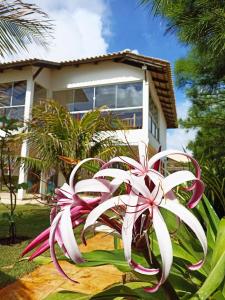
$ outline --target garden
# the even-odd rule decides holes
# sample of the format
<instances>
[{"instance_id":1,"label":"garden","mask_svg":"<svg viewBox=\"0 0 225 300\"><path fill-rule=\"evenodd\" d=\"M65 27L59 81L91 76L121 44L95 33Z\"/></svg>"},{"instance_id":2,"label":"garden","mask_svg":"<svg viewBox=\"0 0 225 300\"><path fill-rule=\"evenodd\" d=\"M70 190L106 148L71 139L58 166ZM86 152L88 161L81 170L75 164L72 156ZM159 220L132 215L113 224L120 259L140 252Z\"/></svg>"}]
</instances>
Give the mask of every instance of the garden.
<instances>
[{"instance_id":1,"label":"garden","mask_svg":"<svg viewBox=\"0 0 225 300\"><path fill-rule=\"evenodd\" d=\"M177 87L183 90L190 103L187 116L178 120L179 129L195 130L195 135L184 150L162 150L160 145L153 155L149 145L141 140L134 146L115 137L114 132L122 129L125 133L129 122L123 122L103 106L86 112L79 118L74 117L66 107L52 99L41 98L32 106L32 117L20 120L5 113L0 115L0 160L1 190L8 195L7 202L0 200L0 299L58 300L78 299L83 300L162 299L225 300L225 152L224 141L225 119L225 65L224 4L219 1L173 1L143 0L138 2L138 9L145 8L155 18L166 21L166 33L175 36L181 45L187 46L186 56L175 61L174 69ZM0 6L0 54L3 59L6 54L13 55L24 49L31 43L47 48L54 28L47 14L34 4L4 0ZM25 204L19 204L18 193L29 189L30 180L18 181L18 169L23 174L29 171L39 182L40 192L33 194L34 205L23 199ZM26 144L30 151L22 156L18 150ZM63 184L57 185L55 178L58 173ZM5 101L5 95L0 92L0 101Z\"/></svg>"}]
</instances>

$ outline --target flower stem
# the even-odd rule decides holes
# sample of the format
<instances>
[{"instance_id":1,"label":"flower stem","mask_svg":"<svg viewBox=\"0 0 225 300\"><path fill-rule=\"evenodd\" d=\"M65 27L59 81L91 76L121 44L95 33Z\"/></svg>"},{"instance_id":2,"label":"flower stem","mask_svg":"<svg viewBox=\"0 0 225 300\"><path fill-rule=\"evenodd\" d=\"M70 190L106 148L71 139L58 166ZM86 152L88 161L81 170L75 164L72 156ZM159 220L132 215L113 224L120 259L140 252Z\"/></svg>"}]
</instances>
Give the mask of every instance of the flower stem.
<instances>
[{"instance_id":1,"label":"flower stem","mask_svg":"<svg viewBox=\"0 0 225 300\"><path fill-rule=\"evenodd\" d=\"M149 265L152 265L156 268L160 268L160 265L157 260L153 253L151 253L151 257L150 259L148 247L147 249L146 244L146 240L144 239L142 239L141 243L139 239L139 241L137 250L142 253ZM175 290L169 281L170 280L166 280L162 285L161 287L163 288L166 298L166 300L179 300L179 298ZM160 274L157 274L156 276L159 281L160 279Z\"/></svg>"}]
</instances>

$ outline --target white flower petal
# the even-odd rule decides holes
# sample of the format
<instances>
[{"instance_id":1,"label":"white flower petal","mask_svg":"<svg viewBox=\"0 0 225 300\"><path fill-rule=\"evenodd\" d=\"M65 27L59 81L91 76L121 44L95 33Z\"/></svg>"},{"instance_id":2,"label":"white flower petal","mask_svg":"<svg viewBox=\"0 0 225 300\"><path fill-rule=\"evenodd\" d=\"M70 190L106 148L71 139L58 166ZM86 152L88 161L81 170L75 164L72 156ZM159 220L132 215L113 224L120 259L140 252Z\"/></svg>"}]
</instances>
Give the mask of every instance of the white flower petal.
<instances>
[{"instance_id":1,"label":"white flower petal","mask_svg":"<svg viewBox=\"0 0 225 300\"><path fill-rule=\"evenodd\" d=\"M173 201L167 200L169 201L164 201L163 200L159 207L162 207L170 211L176 215L185 223L190 227L200 242L201 245L203 249L204 257L205 259L207 252L207 239L205 235L205 233L200 223L196 217L185 207L182 205L177 201ZM192 266L198 266L196 267L200 268L204 260L204 259L201 261Z\"/></svg>"},{"instance_id":2,"label":"white flower petal","mask_svg":"<svg viewBox=\"0 0 225 300\"><path fill-rule=\"evenodd\" d=\"M60 227L61 237L65 248L67 253L72 260L76 263L80 263L84 261L83 259L80 251L75 238L74 235L71 218L70 206L68 206L62 211L62 215L59 226Z\"/></svg>"}]
</instances>

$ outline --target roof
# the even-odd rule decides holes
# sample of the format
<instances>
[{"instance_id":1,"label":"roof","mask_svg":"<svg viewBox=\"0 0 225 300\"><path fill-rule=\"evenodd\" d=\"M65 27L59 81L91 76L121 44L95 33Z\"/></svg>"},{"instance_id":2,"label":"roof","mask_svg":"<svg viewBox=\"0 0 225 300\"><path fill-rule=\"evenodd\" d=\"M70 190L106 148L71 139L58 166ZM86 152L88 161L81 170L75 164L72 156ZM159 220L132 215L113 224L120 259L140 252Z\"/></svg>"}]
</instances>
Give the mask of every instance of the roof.
<instances>
[{"instance_id":1,"label":"roof","mask_svg":"<svg viewBox=\"0 0 225 300\"><path fill-rule=\"evenodd\" d=\"M28 66L35 66L43 68L59 69L63 67L70 66L78 66L83 64L94 63L96 64L105 61L112 61L116 63L121 63L141 68L145 67L146 69L150 71L165 117L167 124L167 128L177 128L177 118L175 100L170 62L159 59L133 53L129 50L124 51L102 55L98 56L67 61L57 62L34 58L25 60L21 60L9 62L1 63L0 66L0 72L10 69L21 69Z\"/></svg>"}]
</instances>

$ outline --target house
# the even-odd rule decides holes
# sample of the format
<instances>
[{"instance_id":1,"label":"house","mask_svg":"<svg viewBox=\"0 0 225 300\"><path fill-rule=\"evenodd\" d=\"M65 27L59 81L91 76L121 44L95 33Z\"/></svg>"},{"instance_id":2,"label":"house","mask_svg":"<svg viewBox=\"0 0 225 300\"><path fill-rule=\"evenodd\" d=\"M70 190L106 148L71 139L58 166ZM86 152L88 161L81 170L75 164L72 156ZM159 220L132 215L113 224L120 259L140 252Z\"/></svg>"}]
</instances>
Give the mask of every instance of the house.
<instances>
[{"instance_id":1,"label":"house","mask_svg":"<svg viewBox=\"0 0 225 300\"><path fill-rule=\"evenodd\" d=\"M119 117L130 127L126 132L126 137L129 143L135 146L141 140L149 144L152 153L156 152L161 144L162 149L166 149L166 128L177 128L176 110L170 64L166 61L132 53L130 50L120 52L93 57L62 62L56 62L39 59L31 59L4 63L0 64L0 93L6 95L0 101L0 114L5 114L10 117L25 120L30 119L33 104L41 98L53 98L66 107L77 119L84 113L96 107L106 105L108 110ZM25 182L29 174L21 167L18 176L19 182ZM21 156L29 155L26 140L22 145ZM119 138L124 139L124 131L116 131ZM21 189L18 194L18 198L22 198L25 192Z\"/></svg>"}]
</instances>

